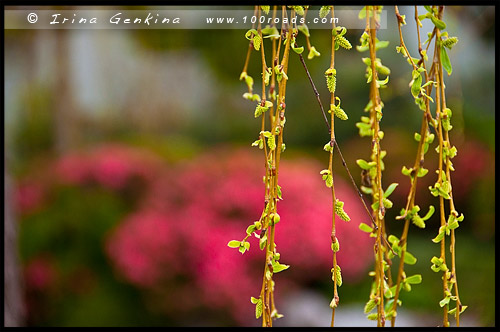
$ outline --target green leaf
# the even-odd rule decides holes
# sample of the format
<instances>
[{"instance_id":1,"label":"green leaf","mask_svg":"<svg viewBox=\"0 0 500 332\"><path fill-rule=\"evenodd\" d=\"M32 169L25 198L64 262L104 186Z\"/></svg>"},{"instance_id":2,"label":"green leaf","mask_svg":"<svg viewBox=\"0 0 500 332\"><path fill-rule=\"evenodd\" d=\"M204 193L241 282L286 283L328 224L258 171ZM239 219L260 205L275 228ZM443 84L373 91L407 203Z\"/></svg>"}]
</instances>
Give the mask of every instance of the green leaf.
<instances>
[{"instance_id":1,"label":"green leaf","mask_svg":"<svg viewBox=\"0 0 500 332\"><path fill-rule=\"evenodd\" d=\"M282 264L276 261L273 261L272 265L273 269L273 273L277 273L280 272L289 268L289 265Z\"/></svg>"},{"instance_id":2,"label":"green leaf","mask_svg":"<svg viewBox=\"0 0 500 332\"><path fill-rule=\"evenodd\" d=\"M367 314L375 308L377 304L376 303L374 299L370 299L365 305L364 309L364 313Z\"/></svg>"},{"instance_id":3,"label":"green leaf","mask_svg":"<svg viewBox=\"0 0 500 332\"><path fill-rule=\"evenodd\" d=\"M370 125L370 124L365 123L361 122L357 122L355 126L359 128L359 135L362 137L368 136L372 136L372 133L373 131Z\"/></svg>"},{"instance_id":4,"label":"green leaf","mask_svg":"<svg viewBox=\"0 0 500 332\"><path fill-rule=\"evenodd\" d=\"M259 95L258 94L254 94L247 92L243 94L243 98L251 101L255 101L260 102L261 99Z\"/></svg>"},{"instance_id":5,"label":"green leaf","mask_svg":"<svg viewBox=\"0 0 500 332\"><path fill-rule=\"evenodd\" d=\"M420 284L422 281L422 276L420 274L416 274L406 278L405 281L410 284Z\"/></svg>"},{"instance_id":6,"label":"green leaf","mask_svg":"<svg viewBox=\"0 0 500 332\"><path fill-rule=\"evenodd\" d=\"M262 314L263 312L263 302L261 298L257 299L253 297L251 297L251 302L256 305L255 310L255 314L257 320Z\"/></svg>"},{"instance_id":7,"label":"green leaf","mask_svg":"<svg viewBox=\"0 0 500 332\"><path fill-rule=\"evenodd\" d=\"M456 307L452 309L447 312L451 315L454 315L456 313L457 307ZM460 314L463 313L468 306L461 306Z\"/></svg>"},{"instance_id":8,"label":"green leaf","mask_svg":"<svg viewBox=\"0 0 500 332\"><path fill-rule=\"evenodd\" d=\"M402 171L401 171L403 175L409 176L411 175L411 171L414 169L410 168L409 170L406 166L403 166L402 169Z\"/></svg>"},{"instance_id":9,"label":"green leaf","mask_svg":"<svg viewBox=\"0 0 500 332\"><path fill-rule=\"evenodd\" d=\"M440 307L444 307L445 305L449 304L450 300L450 297L446 297L442 299L439 303Z\"/></svg>"},{"instance_id":10,"label":"green leaf","mask_svg":"<svg viewBox=\"0 0 500 332\"><path fill-rule=\"evenodd\" d=\"M328 142L324 145L323 150L328 152L333 153L333 148L331 144L331 142Z\"/></svg>"},{"instance_id":11,"label":"green leaf","mask_svg":"<svg viewBox=\"0 0 500 332\"><path fill-rule=\"evenodd\" d=\"M431 263L436 265L439 266L442 264L443 264L443 260L441 258L434 256L431 259Z\"/></svg>"},{"instance_id":12,"label":"green leaf","mask_svg":"<svg viewBox=\"0 0 500 332\"><path fill-rule=\"evenodd\" d=\"M385 198L383 198L382 201L384 208L388 209L392 208L393 204L389 199Z\"/></svg>"},{"instance_id":13,"label":"green leaf","mask_svg":"<svg viewBox=\"0 0 500 332\"><path fill-rule=\"evenodd\" d=\"M422 77L420 73L416 70L413 70L412 74L412 78L411 93L415 99L419 94L421 89L422 80Z\"/></svg>"},{"instance_id":14,"label":"green leaf","mask_svg":"<svg viewBox=\"0 0 500 332\"><path fill-rule=\"evenodd\" d=\"M439 243L444 237L445 233L445 229L443 229L443 226L441 226L439 231L438 235L434 238L431 240L435 243Z\"/></svg>"},{"instance_id":15,"label":"green leaf","mask_svg":"<svg viewBox=\"0 0 500 332\"><path fill-rule=\"evenodd\" d=\"M396 294L396 289L397 285L394 285L394 286L390 288L392 294ZM400 291L402 287L402 283L400 283L399 287ZM393 303L393 299L390 299L392 300L388 300L392 303ZM399 303L399 300L398 301Z\"/></svg>"},{"instance_id":16,"label":"green leaf","mask_svg":"<svg viewBox=\"0 0 500 332\"><path fill-rule=\"evenodd\" d=\"M366 6L364 6L360 11L358 14L358 18L361 20L366 18Z\"/></svg>"},{"instance_id":17,"label":"green leaf","mask_svg":"<svg viewBox=\"0 0 500 332\"><path fill-rule=\"evenodd\" d=\"M429 210L426 215L422 218L424 221L429 219L433 215L435 210L434 206L430 205L429 208Z\"/></svg>"},{"instance_id":18,"label":"green leaf","mask_svg":"<svg viewBox=\"0 0 500 332\"><path fill-rule=\"evenodd\" d=\"M228 247L233 248L239 248L241 243L242 242L235 240L231 240L233 241L229 241L228 246Z\"/></svg>"},{"instance_id":19,"label":"green leaf","mask_svg":"<svg viewBox=\"0 0 500 332\"><path fill-rule=\"evenodd\" d=\"M432 271L436 272L440 272L440 267L436 266L437 265L432 265L431 268Z\"/></svg>"},{"instance_id":20,"label":"green leaf","mask_svg":"<svg viewBox=\"0 0 500 332\"><path fill-rule=\"evenodd\" d=\"M239 251L240 253L244 254L245 251L249 250L250 246L250 243L246 241L245 242L241 242L240 244Z\"/></svg>"},{"instance_id":21,"label":"green leaf","mask_svg":"<svg viewBox=\"0 0 500 332\"><path fill-rule=\"evenodd\" d=\"M396 315L396 312L391 309L390 309L385 312L385 316L386 320L388 320L392 318L392 317ZM404 16L403 14L402 16Z\"/></svg>"},{"instance_id":22,"label":"green leaf","mask_svg":"<svg viewBox=\"0 0 500 332\"><path fill-rule=\"evenodd\" d=\"M276 224L280 221L280 217L278 213L271 213L270 215L270 219L272 223L272 224Z\"/></svg>"},{"instance_id":23,"label":"green leaf","mask_svg":"<svg viewBox=\"0 0 500 332\"><path fill-rule=\"evenodd\" d=\"M264 137L269 138L272 136L272 133L268 131L261 131L260 134L262 134Z\"/></svg>"},{"instance_id":24,"label":"green leaf","mask_svg":"<svg viewBox=\"0 0 500 332\"><path fill-rule=\"evenodd\" d=\"M259 239L259 247L262 251L265 247L267 242L267 234L264 235L264 236Z\"/></svg>"},{"instance_id":25,"label":"green leaf","mask_svg":"<svg viewBox=\"0 0 500 332\"><path fill-rule=\"evenodd\" d=\"M399 241L399 239L395 236L391 234L392 235L389 235L388 239L389 243L394 244L394 243L398 243Z\"/></svg>"},{"instance_id":26,"label":"green leaf","mask_svg":"<svg viewBox=\"0 0 500 332\"><path fill-rule=\"evenodd\" d=\"M252 91L253 87L254 81L252 77L250 75L246 75L246 73L244 76L245 82L247 85L250 91L251 89Z\"/></svg>"},{"instance_id":27,"label":"green leaf","mask_svg":"<svg viewBox=\"0 0 500 332\"><path fill-rule=\"evenodd\" d=\"M279 37L279 32L276 27L270 27L268 24L266 27L261 30L261 33L266 36L265 38L273 37L277 35L278 39Z\"/></svg>"},{"instance_id":28,"label":"green leaf","mask_svg":"<svg viewBox=\"0 0 500 332\"><path fill-rule=\"evenodd\" d=\"M309 49L308 57L306 57L310 60L317 56L320 56L321 55L320 52L318 52L314 46L311 46L310 51Z\"/></svg>"},{"instance_id":29,"label":"green leaf","mask_svg":"<svg viewBox=\"0 0 500 332\"><path fill-rule=\"evenodd\" d=\"M393 183L390 185L389 186L384 193L383 197L385 198L389 197L398 185L398 183Z\"/></svg>"},{"instance_id":30,"label":"green leaf","mask_svg":"<svg viewBox=\"0 0 500 332\"><path fill-rule=\"evenodd\" d=\"M261 115L267 111L268 111L269 107L270 106L266 106L269 105L267 101L266 101L264 106L261 105L261 103L258 103L255 110L254 115L255 118L259 117ZM272 102L271 105L272 107Z\"/></svg>"},{"instance_id":31,"label":"green leaf","mask_svg":"<svg viewBox=\"0 0 500 332\"><path fill-rule=\"evenodd\" d=\"M279 185L277 185L277 197L280 199L282 199L282 193L281 186Z\"/></svg>"},{"instance_id":32,"label":"green leaf","mask_svg":"<svg viewBox=\"0 0 500 332\"><path fill-rule=\"evenodd\" d=\"M437 266L441 266L443 264L443 260L442 259L435 256L434 255L431 259L431 263L432 263Z\"/></svg>"},{"instance_id":33,"label":"green leaf","mask_svg":"<svg viewBox=\"0 0 500 332\"><path fill-rule=\"evenodd\" d=\"M298 30L304 34L305 36L310 37L310 35L308 27L306 24L303 24L298 27Z\"/></svg>"},{"instance_id":34,"label":"green leaf","mask_svg":"<svg viewBox=\"0 0 500 332\"><path fill-rule=\"evenodd\" d=\"M365 160L361 159L357 159L356 162L360 168L365 170L369 170L371 167Z\"/></svg>"},{"instance_id":35,"label":"green leaf","mask_svg":"<svg viewBox=\"0 0 500 332\"><path fill-rule=\"evenodd\" d=\"M292 45L292 48L295 53L299 54L303 53L304 49L304 47L303 46L299 47L295 47L295 45Z\"/></svg>"},{"instance_id":36,"label":"green leaf","mask_svg":"<svg viewBox=\"0 0 500 332\"><path fill-rule=\"evenodd\" d=\"M271 151L275 149L276 147L275 137L273 135L269 137L267 141L268 145L268 146Z\"/></svg>"},{"instance_id":37,"label":"green leaf","mask_svg":"<svg viewBox=\"0 0 500 332\"><path fill-rule=\"evenodd\" d=\"M325 178L325 183L327 187L331 188L333 185L333 176L330 174L328 174L326 180Z\"/></svg>"},{"instance_id":38,"label":"green leaf","mask_svg":"<svg viewBox=\"0 0 500 332\"><path fill-rule=\"evenodd\" d=\"M388 287L387 282L384 281L384 297L388 299L393 298L395 295L396 294L392 292L391 288ZM389 267L387 264L387 268ZM385 272L385 269L384 270Z\"/></svg>"},{"instance_id":39,"label":"green leaf","mask_svg":"<svg viewBox=\"0 0 500 332\"><path fill-rule=\"evenodd\" d=\"M324 170L320 171L320 174L323 175L323 180L325 180L325 177L324 176L330 173L330 170L328 169L322 169Z\"/></svg>"},{"instance_id":40,"label":"green leaf","mask_svg":"<svg viewBox=\"0 0 500 332\"><path fill-rule=\"evenodd\" d=\"M404 260L405 264L412 265L413 265L417 262L417 258L415 258L412 254L407 251L405 254Z\"/></svg>"},{"instance_id":41,"label":"green leaf","mask_svg":"<svg viewBox=\"0 0 500 332\"><path fill-rule=\"evenodd\" d=\"M389 45L389 41L380 41L377 39L376 38L375 49L377 50L388 47Z\"/></svg>"},{"instance_id":42,"label":"green leaf","mask_svg":"<svg viewBox=\"0 0 500 332\"><path fill-rule=\"evenodd\" d=\"M436 196L441 196L446 199L451 199L450 195L449 197L450 186L448 181L443 181L443 183L441 184L437 182L438 183L435 183L434 187L429 186L429 189L432 195L438 197Z\"/></svg>"},{"instance_id":43,"label":"green leaf","mask_svg":"<svg viewBox=\"0 0 500 332\"><path fill-rule=\"evenodd\" d=\"M378 88L381 88L386 87L386 83L387 84L389 80L389 76L388 76L383 80L376 80L376 84Z\"/></svg>"},{"instance_id":44,"label":"green leaf","mask_svg":"<svg viewBox=\"0 0 500 332\"><path fill-rule=\"evenodd\" d=\"M249 225L246 230L246 232L249 236L250 235L255 231L256 227L253 223L252 225Z\"/></svg>"},{"instance_id":45,"label":"green leaf","mask_svg":"<svg viewBox=\"0 0 500 332\"><path fill-rule=\"evenodd\" d=\"M428 13L420 15L419 14L418 19L421 21L425 19L430 17L430 14Z\"/></svg>"},{"instance_id":46,"label":"green leaf","mask_svg":"<svg viewBox=\"0 0 500 332\"><path fill-rule=\"evenodd\" d=\"M259 139L255 141L252 144L252 146L258 146L260 150L261 148L262 150L263 146L262 139Z\"/></svg>"},{"instance_id":47,"label":"green leaf","mask_svg":"<svg viewBox=\"0 0 500 332\"><path fill-rule=\"evenodd\" d=\"M331 245L331 248L333 252L338 252L340 249L340 245L338 240L335 236L335 243L334 241Z\"/></svg>"},{"instance_id":48,"label":"green leaf","mask_svg":"<svg viewBox=\"0 0 500 332\"><path fill-rule=\"evenodd\" d=\"M421 167L420 167L417 173L417 177L421 177L425 176L428 172L428 169Z\"/></svg>"},{"instance_id":49,"label":"green leaf","mask_svg":"<svg viewBox=\"0 0 500 332\"><path fill-rule=\"evenodd\" d=\"M442 21L435 17L436 16L431 15L430 18L432 22L438 29L442 30L446 29L446 24Z\"/></svg>"},{"instance_id":50,"label":"green leaf","mask_svg":"<svg viewBox=\"0 0 500 332\"><path fill-rule=\"evenodd\" d=\"M447 225L447 230L451 230L455 229L459 227L459 223L455 218L452 222Z\"/></svg>"},{"instance_id":51,"label":"green leaf","mask_svg":"<svg viewBox=\"0 0 500 332\"><path fill-rule=\"evenodd\" d=\"M324 180L327 187L331 188L333 185L333 177L330 171L331 170L325 169L320 172L321 176L322 174L322 179Z\"/></svg>"},{"instance_id":52,"label":"green leaf","mask_svg":"<svg viewBox=\"0 0 500 332\"><path fill-rule=\"evenodd\" d=\"M258 35L258 33L256 29L252 29L248 30L245 34L245 38L249 40L252 40L253 39L252 34L254 35Z\"/></svg>"},{"instance_id":53,"label":"green leaf","mask_svg":"<svg viewBox=\"0 0 500 332\"><path fill-rule=\"evenodd\" d=\"M441 55L441 60L443 68L445 69L449 76L452 72L452 66L445 47L440 47Z\"/></svg>"}]
</instances>

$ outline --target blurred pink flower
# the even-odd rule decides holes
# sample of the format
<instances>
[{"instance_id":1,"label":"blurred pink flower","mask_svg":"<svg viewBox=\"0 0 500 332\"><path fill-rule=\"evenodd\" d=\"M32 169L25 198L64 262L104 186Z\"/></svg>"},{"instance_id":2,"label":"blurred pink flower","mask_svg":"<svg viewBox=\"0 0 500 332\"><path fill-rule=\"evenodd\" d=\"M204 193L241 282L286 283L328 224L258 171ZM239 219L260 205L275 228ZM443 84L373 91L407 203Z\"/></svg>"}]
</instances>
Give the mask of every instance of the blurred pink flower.
<instances>
[{"instance_id":1,"label":"blurred pink flower","mask_svg":"<svg viewBox=\"0 0 500 332\"><path fill-rule=\"evenodd\" d=\"M55 162L54 169L56 175L60 182L77 185L78 184L82 184L90 179L91 173L91 162L87 156L83 153L74 153L63 156Z\"/></svg>"},{"instance_id":2,"label":"blurred pink flower","mask_svg":"<svg viewBox=\"0 0 500 332\"><path fill-rule=\"evenodd\" d=\"M199 288L199 300L212 308L229 309L237 320L245 321L253 309L249 296L259 296L263 265L263 253L258 246L258 239L252 236L249 240L251 244L251 250L242 255L235 249L228 248L227 243L232 239L240 240L246 235L245 228L259 218L264 206L264 185L262 181L264 163L260 154L246 150L222 149L211 152L179 165L155 180L139 208L147 211L154 210L158 214L154 223L146 214L139 212L128 218L118 228L108 244L108 252L118 270L131 282L141 287L157 287L160 276L167 277L177 273L196 277L194 287ZM330 280L330 271L332 263L331 238L331 193L325 185L319 173L324 167L320 163L305 159L282 160L279 177L284 199L278 203L278 212L282 218L276 229L277 250L281 253L281 261L292 266L279 277L291 280L297 283L304 281ZM345 209L352 219L348 224L337 217L337 236L341 244L338 260L347 282L361 278L372 261L372 240L358 229L359 223L368 219L354 191L340 178L335 178L337 197L345 202Z\"/></svg>"},{"instance_id":3,"label":"blurred pink flower","mask_svg":"<svg viewBox=\"0 0 500 332\"><path fill-rule=\"evenodd\" d=\"M45 192L43 185L39 181L24 180L19 183L16 187L15 192L15 198L14 198L16 210L22 214L28 213L34 211L42 205Z\"/></svg>"},{"instance_id":4,"label":"blurred pink flower","mask_svg":"<svg viewBox=\"0 0 500 332\"><path fill-rule=\"evenodd\" d=\"M117 267L127 280L142 287L151 287L160 282L162 278L167 278L175 275L177 269L181 267L183 263L177 260L176 254L180 248L176 237L174 220L163 214L160 214L154 211L141 211L130 216L125 219L107 242L106 251Z\"/></svg>"},{"instance_id":5,"label":"blurred pink flower","mask_svg":"<svg viewBox=\"0 0 500 332\"><path fill-rule=\"evenodd\" d=\"M69 184L82 184L94 181L105 187L115 190L121 189L134 177L138 177L150 182L163 164L158 156L146 150L115 144L106 144L96 149L77 152L65 156L58 160L54 166L55 173L61 182Z\"/></svg>"},{"instance_id":6,"label":"blurred pink flower","mask_svg":"<svg viewBox=\"0 0 500 332\"><path fill-rule=\"evenodd\" d=\"M41 291L46 291L50 286L54 284L57 274L56 268L54 262L50 259L44 256L39 256L29 261L25 267L24 272L26 289L30 290Z\"/></svg>"}]
</instances>

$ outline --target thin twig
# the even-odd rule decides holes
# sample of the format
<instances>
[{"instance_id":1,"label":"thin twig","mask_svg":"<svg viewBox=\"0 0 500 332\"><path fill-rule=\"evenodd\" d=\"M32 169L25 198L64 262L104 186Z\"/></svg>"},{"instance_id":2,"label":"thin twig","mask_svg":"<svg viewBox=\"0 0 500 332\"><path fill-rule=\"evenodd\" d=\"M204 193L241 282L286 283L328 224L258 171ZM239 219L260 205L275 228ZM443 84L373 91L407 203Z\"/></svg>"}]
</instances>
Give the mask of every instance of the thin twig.
<instances>
[{"instance_id":1,"label":"thin twig","mask_svg":"<svg viewBox=\"0 0 500 332\"><path fill-rule=\"evenodd\" d=\"M321 101L320 98L319 92L318 92L310 74L307 68L307 66L303 58L302 54L299 54L299 57L302 64L305 70L312 87L317 100L323 115L325 122L326 126L328 127L329 133L330 135L331 133L331 129L325 112Z\"/></svg>"}]
</instances>

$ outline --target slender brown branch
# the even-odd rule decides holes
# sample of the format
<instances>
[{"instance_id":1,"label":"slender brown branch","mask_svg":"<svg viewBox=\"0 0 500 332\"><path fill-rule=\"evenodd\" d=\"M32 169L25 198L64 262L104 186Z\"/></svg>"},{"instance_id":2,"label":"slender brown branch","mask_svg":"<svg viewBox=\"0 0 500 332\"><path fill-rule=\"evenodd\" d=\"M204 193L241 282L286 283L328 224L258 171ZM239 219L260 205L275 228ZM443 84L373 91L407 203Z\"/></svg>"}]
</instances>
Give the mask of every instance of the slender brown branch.
<instances>
[{"instance_id":1,"label":"slender brown branch","mask_svg":"<svg viewBox=\"0 0 500 332\"><path fill-rule=\"evenodd\" d=\"M323 106L321 101L319 92L318 92L311 76L307 68L307 66L302 55L303 54L299 54L299 58L305 70L310 83L312 87L317 100L324 119L325 123L328 128L329 133L330 135L332 131L329 123Z\"/></svg>"},{"instance_id":2,"label":"slender brown branch","mask_svg":"<svg viewBox=\"0 0 500 332\"><path fill-rule=\"evenodd\" d=\"M378 227L373 216L365 202L363 196L352 175L343 156L339 145L335 138L330 143L337 150L342 162L342 164L348 175L350 179L366 212L370 219L375 230L378 230ZM311 84L313 90L316 97L321 110L325 118L326 116L320 97L313 80L309 72L306 64L301 54L299 54L299 57ZM396 256L398 255L393 250L384 236L383 238L384 241L388 247L389 250ZM331 134L330 123L329 125L328 120L324 123L328 126L329 134Z\"/></svg>"}]
</instances>

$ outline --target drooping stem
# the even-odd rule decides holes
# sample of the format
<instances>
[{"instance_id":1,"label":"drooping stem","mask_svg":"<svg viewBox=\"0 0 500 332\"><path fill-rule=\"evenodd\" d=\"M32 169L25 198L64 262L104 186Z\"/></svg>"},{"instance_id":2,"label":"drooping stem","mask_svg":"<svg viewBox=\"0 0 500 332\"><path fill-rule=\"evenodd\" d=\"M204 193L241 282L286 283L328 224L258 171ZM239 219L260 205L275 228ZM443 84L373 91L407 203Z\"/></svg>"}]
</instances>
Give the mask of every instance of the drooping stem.
<instances>
[{"instance_id":1,"label":"drooping stem","mask_svg":"<svg viewBox=\"0 0 500 332\"><path fill-rule=\"evenodd\" d=\"M443 61L441 57L441 48L445 47L441 43L441 31L437 28L436 38L440 42L436 41L436 45L438 61L438 68L437 75L438 87L441 98L440 102L441 112L438 117L439 127L442 146L440 146L440 157L442 157L442 151L444 147L451 148L451 146L448 129L443 128L443 122L449 115L447 111L444 80L443 75ZM459 295L457 278L456 273L456 245L455 230L453 227L450 231L451 274L449 270L445 270L443 278L446 283L444 289L445 297L449 295L449 285L452 284L454 289L456 305L455 318L457 327L460 326L459 316L461 312L462 306ZM445 154L444 159L440 159L441 163L445 162L445 170L444 174L449 185L449 189L452 188L451 176L450 172L451 168L451 162L449 154ZM450 215L458 217L454 204L452 190L450 189L449 196L449 205ZM446 317L444 320L444 326L449 326L448 317L448 313L449 305L446 305ZM441 18L445 6L440 6L439 11L439 18ZM449 226L446 221L445 225Z\"/></svg>"},{"instance_id":2,"label":"drooping stem","mask_svg":"<svg viewBox=\"0 0 500 332\"><path fill-rule=\"evenodd\" d=\"M401 216L396 217L396 219L404 219L405 221L402 235L399 242L401 250L396 285L395 294L392 307L393 312L397 313L397 303L399 298L401 287L401 283L403 279L404 267L404 259L407 247L407 242L410 220L408 213L414 208L416 193L418 176L420 169L423 165L424 157L423 147L426 139L426 134L428 130L428 118L427 114L430 114L429 100L425 98L426 109L423 115L420 133L420 139L418 144L416 156L413 168L414 176L410 177L411 181L411 186L404 212ZM404 49L409 60L414 70L418 70L418 66L414 62L405 44L402 33L401 27L403 23L403 19L399 12L398 7L395 5L395 12L398 22L398 27L400 39L400 46ZM424 57L421 51L418 14L416 5L415 7L415 16L418 39L418 44L419 54L421 58L419 62L425 71L425 83L427 83L428 79L427 71L425 69L425 64ZM396 314L393 314L391 318L391 326L395 327ZM426 93L429 95L432 88L431 84Z\"/></svg>"},{"instance_id":3,"label":"drooping stem","mask_svg":"<svg viewBox=\"0 0 500 332\"><path fill-rule=\"evenodd\" d=\"M281 77L278 81L278 95L270 113L274 112L274 116L271 117L271 129L269 138L276 142L277 136L277 143L273 147L269 146L269 151L266 155L266 161L268 173L268 195L266 195L265 222L265 236L267 236L265 244L265 263L263 281L260 298L263 300L262 327L271 327L273 319L277 313L274 303L274 286L273 275L274 271L273 264L276 258L275 239L276 223L274 219L277 214L277 205L279 198L279 188L278 181L280 158L283 142L283 134L285 110L285 100L287 76L291 37L292 31L286 26L282 26L282 31L279 45L281 44L281 37L284 33L286 41L281 62L278 67ZM276 64L279 56L279 47L277 51L273 46L274 60ZM263 67L263 75L266 69L264 53L262 55ZM282 11L283 18L286 14L286 10L284 5ZM273 69L273 78L276 73Z\"/></svg>"},{"instance_id":4,"label":"drooping stem","mask_svg":"<svg viewBox=\"0 0 500 332\"><path fill-rule=\"evenodd\" d=\"M242 74L247 72L249 62L252 50L254 49L253 42L253 40L250 40L249 43L246 56L244 65L242 70ZM258 10L258 6L255 6L254 11L254 16L257 15ZM256 28L255 27L255 23L252 24L252 29ZM252 93L250 86L249 87L249 93Z\"/></svg>"},{"instance_id":5,"label":"drooping stem","mask_svg":"<svg viewBox=\"0 0 500 332\"><path fill-rule=\"evenodd\" d=\"M443 114L441 109L442 105L443 91L444 91L441 87L443 83L442 78L442 69L439 43L441 36L441 31L436 28L436 39L433 62L433 73L437 82L436 97L436 116L438 120L437 123L438 124L437 133L439 144L438 179L438 183L442 186L446 178L443 178L443 159L444 141L442 123L441 119ZM440 212L440 224L443 229L446 227L446 222L444 201L444 197L440 194L439 198ZM443 236L440 242L440 257L442 260L444 265L446 265L446 236ZM448 289L447 268L443 273L443 297L447 297ZM448 314L448 305L443 305L443 327L449 327Z\"/></svg>"},{"instance_id":6,"label":"drooping stem","mask_svg":"<svg viewBox=\"0 0 500 332\"><path fill-rule=\"evenodd\" d=\"M336 211L335 207L336 205L336 201L334 181L332 180L331 192L332 196L332 227L331 231L332 249L336 242L338 241L336 237ZM335 314L336 307L338 306L339 301L337 279L336 277L333 277L333 297L334 305L332 305L331 326L332 328L334 326ZM331 52L330 69L334 70L335 66L335 37L332 32L331 43ZM334 124L335 116L332 110L330 120L330 142L333 142L335 138L335 128ZM336 250L333 250L332 264L334 276L337 268L338 270L337 263ZM333 178L333 151L329 155L329 164L328 169ZM335 104L335 94L333 90L330 94L330 104ZM331 6L331 17L334 18L334 6ZM335 23L332 19L332 31L336 30L335 29ZM333 145L331 148L333 149Z\"/></svg>"}]
</instances>

